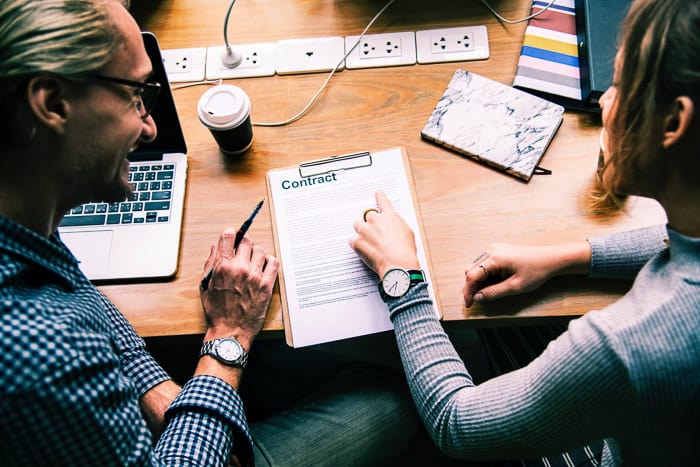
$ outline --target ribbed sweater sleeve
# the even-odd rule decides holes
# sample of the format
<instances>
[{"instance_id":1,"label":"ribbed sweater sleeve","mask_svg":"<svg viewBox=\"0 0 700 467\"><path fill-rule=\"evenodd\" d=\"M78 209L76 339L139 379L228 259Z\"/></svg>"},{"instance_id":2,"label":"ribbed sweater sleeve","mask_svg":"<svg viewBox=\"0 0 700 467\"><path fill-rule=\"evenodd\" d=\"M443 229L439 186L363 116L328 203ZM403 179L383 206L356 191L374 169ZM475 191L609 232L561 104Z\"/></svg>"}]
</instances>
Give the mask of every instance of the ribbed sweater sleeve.
<instances>
[{"instance_id":1,"label":"ribbed sweater sleeve","mask_svg":"<svg viewBox=\"0 0 700 467\"><path fill-rule=\"evenodd\" d=\"M665 224L652 226L623 232L588 238L591 249L591 265L589 273L590 277L597 278L620 279L633 279L645 263L654 255L665 248L668 237Z\"/></svg>"},{"instance_id":2,"label":"ribbed sweater sleeve","mask_svg":"<svg viewBox=\"0 0 700 467\"><path fill-rule=\"evenodd\" d=\"M581 444L581 439L594 440L602 422L612 429L629 409L631 391L621 363L606 345L604 333L591 328L590 323L581 321L569 333L551 344L540 357L527 367L498 377L476 386L448 338L435 314L424 284L415 287L402 299L390 304L392 321L410 389L419 412L433 440L444 452L453 457L468 459L523 458L550 452L562 452ZM579 395L582 388L589 394L600 395L582 400Z\"/></svg>"}]
</instances>

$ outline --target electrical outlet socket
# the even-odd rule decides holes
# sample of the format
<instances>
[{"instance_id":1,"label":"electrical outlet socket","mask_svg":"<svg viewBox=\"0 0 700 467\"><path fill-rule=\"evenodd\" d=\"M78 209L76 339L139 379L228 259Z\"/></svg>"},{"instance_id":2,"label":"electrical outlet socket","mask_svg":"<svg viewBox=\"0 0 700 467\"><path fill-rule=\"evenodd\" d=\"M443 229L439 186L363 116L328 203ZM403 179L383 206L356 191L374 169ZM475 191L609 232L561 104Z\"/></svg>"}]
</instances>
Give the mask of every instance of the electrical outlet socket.
<instances>
[{"instance_id":1,"label":"electrical outlet socket","mask_svg":"<svg viewBox=\"0 0 700 467\"><path fill-rule=\"evenodd\" d=\"M162 50L161 53L166 73L170 82L176 82L199 81L203 80L205 76L205 72L207 48L187 48L185 49L178 49Z\"/></svg>"},{"instance_id":2,"label":"electrical outlet socket","mask_svg":"<svg viewBox=\"0 0 700 467\"><path fill-rule=\"evenodd\" d=\"M453 28L416 31L417 62L421 64L459 61L480 60L489 58L489 50L487 30L485 26L470 26Z\"/></svg>"},{"instance_id":3,"label":"electrical outlet socket","mask_svg":"<svg viewBox=\"0 0 700 467\"><path fill-rule=\"evenodd\" d=\"M397 33L391 33L364 35L359 43L346 58L346 68L351 69L411 65L416 63L416 53L415 34L411 32L401 32ZM360 36L349 36L344 39L346 53L356 44Z\"/></svg>"},{"instance_id":4,"label":"electrical outlet socket","mask_svg":"<svg viewBox=\"0 0 700 467\"><path fill-rule=\"evenodd\" d=\"M341 71L344 67L344 59L345 51L343 37L329 37L281 40L276 43L276 72L281 75L287 74L323 72L332 70L339 64L337 71Z\"/></svg>"},{"instance_id":5,"label":"electrical outlet socket","mask_svg":"<svg viewBox=\"0 0 700 467\"><path fill-rule=\"evenodd\" d=\"M207 52L206 73L206 79L221 79L254 77L271 76L275 75L275 43L257 43L253 44L244 44L231 47L242 55L242 60L240 64L233 68L226 67L222 62L221 57L225 50L225 46L210 47Z\"/></svg>"}]
</instances>

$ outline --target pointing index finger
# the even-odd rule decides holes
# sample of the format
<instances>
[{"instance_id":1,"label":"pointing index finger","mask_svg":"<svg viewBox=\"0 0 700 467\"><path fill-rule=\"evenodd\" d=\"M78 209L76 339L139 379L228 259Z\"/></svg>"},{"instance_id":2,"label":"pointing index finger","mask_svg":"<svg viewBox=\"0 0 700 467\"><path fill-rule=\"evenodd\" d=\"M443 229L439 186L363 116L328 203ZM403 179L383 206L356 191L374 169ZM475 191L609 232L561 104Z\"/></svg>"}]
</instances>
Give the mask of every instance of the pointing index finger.
<instances>
[{"instance_id":1,"label":"pointing index finger","mask_svg":"<svg viewBox=\"0 0 700 467\"><path fill-rule=\"evenodd\" d=\"M384 192L379 192L375 193L375 198L377 202L380 212L394 212L393 206L389 199Z\"/></svg>"}]
</instances>

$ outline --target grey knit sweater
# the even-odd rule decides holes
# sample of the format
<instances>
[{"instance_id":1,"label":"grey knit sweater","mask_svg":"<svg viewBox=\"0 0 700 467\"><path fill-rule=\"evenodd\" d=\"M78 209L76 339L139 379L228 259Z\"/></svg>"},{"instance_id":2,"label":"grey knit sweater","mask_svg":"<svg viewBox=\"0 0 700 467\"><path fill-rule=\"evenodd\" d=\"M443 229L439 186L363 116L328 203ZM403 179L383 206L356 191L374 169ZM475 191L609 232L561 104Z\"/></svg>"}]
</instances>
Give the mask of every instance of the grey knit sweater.
<instances>
[{"instance_id":1,"label":"grey knit sweater","mask_svg":"<svg viewBox=\"0 0 700 467\"><path fill-rule=\"evenodd\" d=\"M433 439L450 456L467 459L485 459L523 458L562 452L598 439L607 439L602 465L696 465L700 456L700 241L659 226L589 240L592 248L591 277L636 277L631 290L617 302L600 311L593 311L571 322L567 331L549 345L542 355L525 368L503 375L476 386L434 314L424 285L417 286L401 299L390 304L391 315L404 366L416 405Z\"/></svg>"}]
</instances>

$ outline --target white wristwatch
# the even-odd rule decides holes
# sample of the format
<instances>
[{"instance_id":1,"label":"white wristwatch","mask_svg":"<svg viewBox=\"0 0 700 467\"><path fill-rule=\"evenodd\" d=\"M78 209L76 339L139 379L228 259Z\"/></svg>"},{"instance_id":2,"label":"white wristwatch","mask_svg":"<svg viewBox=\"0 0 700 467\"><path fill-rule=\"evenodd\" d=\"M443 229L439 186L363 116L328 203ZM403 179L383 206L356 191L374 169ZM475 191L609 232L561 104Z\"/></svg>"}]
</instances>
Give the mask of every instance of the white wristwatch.
<instances>
[{"instance_id":1,"label":"white wristwatch","mask_svg":"<svg viewBox=\"0 0 700 467\"><path fill-rule=\"evenodd\" d=\"M200 351L200 356L209 355L226 365L243 368L247 365L248 354L235 337L225 337L204 342Z\"/></svg>"},{"instance_id":2,"label":"white wristwatch","mask_svg":"<svg viewBox=\"0 0 700 467\"><path fill-rule=\"evenodd\" d=\"M394 299L399 298L405 295L413 285L417 284L425 280L422 270L407 270L400 268L391 268L385 273L383 278L379 283L379 292L383 300Z\"/></svg>"}]
</instances>

